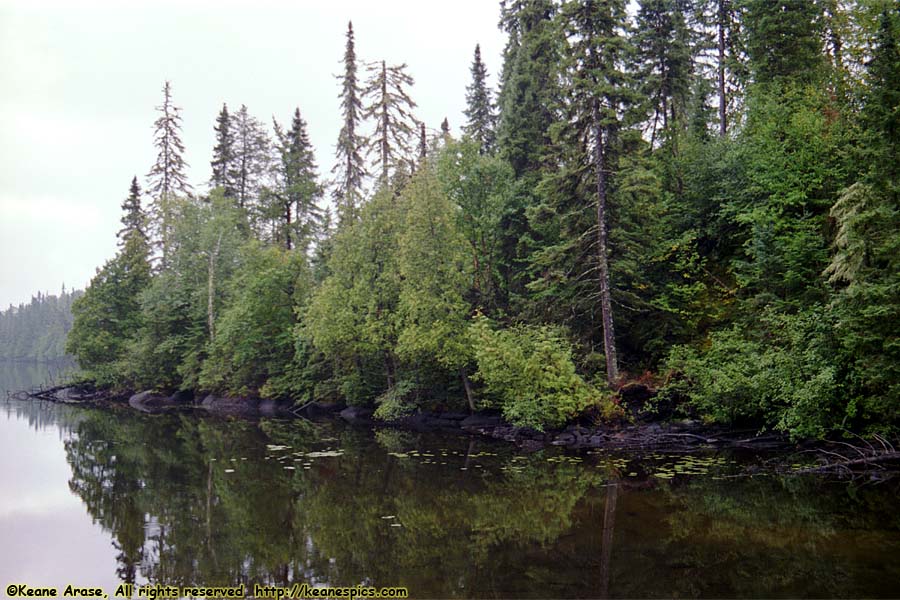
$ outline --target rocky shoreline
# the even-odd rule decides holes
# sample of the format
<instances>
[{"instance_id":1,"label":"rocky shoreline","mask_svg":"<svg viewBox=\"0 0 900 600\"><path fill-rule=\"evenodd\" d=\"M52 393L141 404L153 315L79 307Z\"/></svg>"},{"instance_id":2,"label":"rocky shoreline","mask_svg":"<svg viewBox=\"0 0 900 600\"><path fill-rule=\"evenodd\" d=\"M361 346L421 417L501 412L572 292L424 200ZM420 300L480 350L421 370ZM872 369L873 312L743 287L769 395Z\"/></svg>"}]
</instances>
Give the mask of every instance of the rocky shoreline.
<instances>
[{"instance_id":1,"label":"rocky shoreline","mask_svg":"<svg viewBox=\"0 0 900 600\"><path fill-rule=\"evenodd\" d=\"M854 446L844 441L810 440L793 442L785 435L771 432L761 433L756 429L729 429L708 425L692 419L674 419L670 410L667 418L637 410L617 423L600 425L585 417L561 429L544 431L514 426L505 422L498 411L483 411L474 413L421 411L390 422L374 419L374 408L313 401L301 406L271 400L210 395L200 397L191 392L177 392L169 396L151 391L115 394L85 382L7 394L9 398L21 400L34 399L83 406L130 409L152 414L180 411L202 411L217 417L242 418L276 417L299 418L315 421L340 419L354 426L403 429L409 431L451 433L468 436L478 435L513 443L527 453L553 445L573 450L588 449L643 452L745 451L773 457L769 470L794 474L815 473L847 478L865 477L875 482L900 476L900 443L892 443L877 435ZM634 389L622 391L631 396L630 406L642 406L650 391L636 383ZM816 455L816 463L798 470L790 466L800 456L806 461Z\"/></svg>"},{"instance_id":2,"label":"rocky shoreline","mask_svg":"<svg viewBox=\"0 0 900 600\"><path fill-rule=\"evenodd\" d=\"M755 429L733 430L713 427L690 419L662 419L637 412L630 422L623 420L619 423L598 425L585 420L572 423L562 429L543 431L511 425L504 420L498 411L487 410L474 413L421 411L392 421L382 421L374 418L374 408L313 401L301 406L267 399L206 395L201 397L189 391L180 391L167 395L148 390L132 394L111 392L94 388L89 382L16 393L10 396L22 399L29 398L86 406L128 406L132 409L150 414L187 410L200 410L212 415L223 417L256 418L262 417L303 418L311 420L339 419L356 426L393 428L421 432L429 431L483 436L512 443L529 452L548 446L560 446L573 449L648 450L688 451L704 448L745 448L759 451L788 450L798 447L785 436L776 434L758 434ZM640 405L651 396L651 390L639 388L622 390Z\"/></svg>"}]
</instances>

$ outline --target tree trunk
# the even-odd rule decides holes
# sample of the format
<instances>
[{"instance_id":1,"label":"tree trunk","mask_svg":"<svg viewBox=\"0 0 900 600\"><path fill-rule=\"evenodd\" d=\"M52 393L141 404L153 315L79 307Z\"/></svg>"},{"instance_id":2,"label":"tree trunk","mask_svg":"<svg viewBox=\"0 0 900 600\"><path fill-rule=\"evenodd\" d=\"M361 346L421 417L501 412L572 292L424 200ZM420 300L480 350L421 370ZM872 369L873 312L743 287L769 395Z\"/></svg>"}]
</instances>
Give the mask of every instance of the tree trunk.
<instances>
[{"instance_id":1,"label":"tree trunk","mask_svg":"<svg viewBox=\"0 0 900 600\"><path fill-rule=\"evenodd\" d=\"M473 413L476 411L474 400L474 394L471 387L471 384L467 376L466 370L464 366L460 367L459 371L465 390L470 411Z\"/></svg>"},{"instance_id":2,"label":"tree trunk","mask_svg":"<svg viewBox=\"0 0 900 600\"><path fill-rule=\"evenodd\" d=\"M214 307L215 285L215 262L220 249L223 233L220 231L214 250L209 254L208 261L208 324L210 342L214 341L215 333L215 318Z\"/></svg>"},{"instance_id":3,"label":"tree trunk","mask_svg":"<svg viewBox=\"0 0 900 600\"><path fill-rule=\"evenodd\" d=\"M718 37L718 84L719 106L719 133L720 137L725 138L727 129L726 114L725 66L725 31L726 9L726 0L718 0L718 13L717 17Z\"/></svg>"},{"instance_id":4,"label":"tree trunk","mask_svg":"<svg viewBox=\"0 0 900 600\"><path fill-rule=\"evenodd\" d=\"M601 580L599 598L609 598L609 582L610 576L611 554L615 521L615 515L618 491L618 483L613 483L607 487L602 534L601 556L600 563L600 576Z\"/></svg>"},{"instance_id":5,"label":"tree trunk","mask_svg":"<svg viewBox=\"0 0 900 600\"><path fill-rule=\"evenodd\" d=\"M608 263L606 210L607 194L606 168L603 144L603 129L600 123L598 100L593 101L593 119L596 130L595 163L596 175L597 211L597 221L599 233L598 248L598 268L600 279L601 316L602 320L608 386L613 387L618 376L617 355L616 351L610 288L610 279Z\"/></svg>"}]
</instances>

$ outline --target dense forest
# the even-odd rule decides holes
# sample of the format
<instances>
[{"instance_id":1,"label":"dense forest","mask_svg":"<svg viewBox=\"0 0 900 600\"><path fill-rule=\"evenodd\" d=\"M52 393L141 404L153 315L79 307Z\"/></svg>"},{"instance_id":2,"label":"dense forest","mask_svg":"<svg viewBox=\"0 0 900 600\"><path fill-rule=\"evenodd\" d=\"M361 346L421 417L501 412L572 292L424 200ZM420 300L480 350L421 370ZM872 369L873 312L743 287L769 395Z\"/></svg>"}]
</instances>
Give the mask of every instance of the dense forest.
<instances>
[{"instance_id":1,"label":"dense forest","mask_svg":"<svg viewBox=\"0 0 900 600\"><path fill-rule=\"evenodd\" d=\"M31 298L30 303L11 306L6 311L0 311L0 359L12 360L45 361L62 359L68 356L65 351L67 335L72 327L72 303L81 295L80 291L66 291L64 285L59 296L39 293Z\"/></svg>"},{"instance_id":2,"label":"dense forest","mask_svg":"<svg viewBox=\"0 0 900 600\"><path fill-rule=\"evenodd\" d=\"M330 175L319 172L300 109L270 131L243 106L235 113L224 104L216 121L208 192L197 193L185 176L180 112L167 81L155 126L158 155L142 190L136 177L124 202L119 250L76 302L68 348L99 383L119 389L189 390L377 405L376 416L390 420L422 408L465 409L499 408L514 425L555 427L578 415L614 420L627 412L618 389L636 379L660 389L656 400L711 422L742 423L804 437L895 428L900 419L900 3L896 0L639 0L632 11L626 0L503 0L499 25L508 37L495 91L477 46L471 59L471 84L465 89L466 121L455 134L446 119L439 125L417 121L413 78L405 64L357 58L352 23L347 29L339 93L342 124Z\"/></svg>"}]
</instances>

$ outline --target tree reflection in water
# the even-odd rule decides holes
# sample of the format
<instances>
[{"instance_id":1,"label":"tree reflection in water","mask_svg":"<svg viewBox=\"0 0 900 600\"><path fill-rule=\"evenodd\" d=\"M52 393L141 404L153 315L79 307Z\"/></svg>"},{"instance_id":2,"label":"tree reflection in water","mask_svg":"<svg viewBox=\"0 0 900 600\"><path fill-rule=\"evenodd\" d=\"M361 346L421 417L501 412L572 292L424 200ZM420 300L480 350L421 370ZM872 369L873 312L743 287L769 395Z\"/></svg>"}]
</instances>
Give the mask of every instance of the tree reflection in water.
<instances>
[{"instance_id":1,"label":"tree reflection in water","mask_svg":"<svg viewBox=\"0 0 900 600\"><path fill-rule=\"evenodd\" d=\"M65 449L73 473L70 484L97 523L112 534L118 554L120 580L183 585L285 584L296 581L335 585L405 585L415 597L555 597L793 595L896 595L887 580L900 581L897 565L886 560L900 549L895 490L826 485L819 480L762 478L718 480L708 476L659 480L650 476L638 459L608 458L567 456L556 448L519 456L511 446L474 439L382 430L373 433L328 423L202 419L187 415L149 417L122 411L85 411ZM870 577L875 568L885 575Z\"/></svg>"}]
</instances>

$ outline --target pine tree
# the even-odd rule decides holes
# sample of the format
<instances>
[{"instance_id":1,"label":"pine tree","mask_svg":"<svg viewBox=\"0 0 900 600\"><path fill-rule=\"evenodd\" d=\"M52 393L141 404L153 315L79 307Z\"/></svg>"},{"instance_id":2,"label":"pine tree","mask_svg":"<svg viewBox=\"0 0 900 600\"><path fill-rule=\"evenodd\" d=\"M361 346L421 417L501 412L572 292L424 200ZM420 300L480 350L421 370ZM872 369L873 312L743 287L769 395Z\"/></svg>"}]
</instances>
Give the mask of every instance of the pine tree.
<instances>
[{"instance_id":1,"label":"pine tree","mask_svg":"<svg viewBox=\"0 0 900 600\"><path fill-rule=\"evenodd\" d=\"M309 140L305 122L297 108L294 113L291 128L285 133L276 122L276 133L278 137L281 160L281 189L277 195L279 212L281 221L281 229L277 237L289 249L296 247L306 250L317 230L321 216L321 211L316 204L321 195L321 188L318 182L313 148Z\"/></svg>"},{"instance_id":2,"label":"pine tree","mask_svg":"<svg viewBox=\"0 0 900 600\"><path fill-rule=\"evenodd\" d=\"M246 105L242 105L233 120L234 130L235 197L239 208L247 212L252 224L257 225L260 193L263 186L273 171L272 145L267 132L260 121L249 115Z\"/></svg>"},{"instance_id":3,"label":"pine tree","mask_svg":"<svg viewBox=\"0 0 900 600\"><path fill-rule=\"evenodd\" d=\"M384 60L369 65L370 76L363 94L368 102L364 111L364 118L374 118L376 123L374 133L369 142L369 154L374 155L373 168L380 170L379 182L382 187L390 184L392 172L404 163L409 167L414 166L410 159L412 138L416 128L416 121L412 112L416 105L407 92L407 87L413 85L414 79L406 73L406 64L388 66Z\"/></svg>"},{"instance_id":4,"label":"pine tree","mask_svg":"<svg viewBox=\"0 0 900 600\"><path fill-rule=\"evenodd\" d=\"M334 198L338 209L339 223L344 224L353 222L359 218L359 209L363 201L363 184L367 173L362 152L367 143L360 131L360 124L363 110L357 75L357 66L352 21L348 25L344 60L344 74L338 77L341 81L341 107L343 115L343 123L336 148L337 162L331 171L335 176Z\"/></svg>"},{"instance_id":5,"label":"pine tree","mask_svg":"<svg viewBox=\"0 0 900 600\"><path fill-rule=\"evenodd\" d=\"M496 137L496 117L492 103L490 91L487 86L487 71L481 57L480 45L476 45L473 62L470 70L472 77L472 82L467 88L466 95L467 107L464 112L468 121L463 131L480 144L482 153L490 153L494 149Z\"/></svg>"},{"instance_id":6,"label":"pine tree","mask_svg":"<svg viewBox=\"0 0 900 600\"><path fill-rule=\"evenodd\" d=\"M690 95L692 68L691 32L686 17L678 0L641 0L637 16L637 26L633 41L636 47L642 91L647 99L651 114L650 121L651 145L658 139L658 133L661 129L665 135L676 122L684 119Z\"/></svg>"},{"instance_id":7,"label":"pine tree","mask_svg":"<svg viewBox=\"0 0 900 600\"><path fill-rule=\"evenodd\" d=\"M66 343L67 351L75 356L80 366L102 384L113 385L122 383L121 361L126 348L139 329L142 321L140 297L142 292L151 282L149 243L142 229L143 215L140 206L140 190L134 177L129 196L122 205L124 229L119 232L120 249L116 256L99 269L84 294L72 304L73 326Z\"/></svg>"},{"instance_id":8,"label":"pine tree","mask_svg":"<svg viewBox=\"0 0 900 600\"><path fill-rule=\"evenodd\" d=\"M211 184L215 187L221 187L225 197L233 199L236 195L236 187L235 180L237 176L234 130L231 118L228 112L227 105L223 103L222 108L217 118L214 128L216 135L216 144L213 150L213 158L211 162L212 172Z\"/></svg>"},{"instance_id":9,"label":"pine tree","mask_svg":"<svg viewBox=\"0 0 900 600\"><path fill-rule=\"evenodd\" d=\"M610 179L615 170L613 142L621 126L620 117L632 100L632 93L626 85L628 78L622 69L628 47L626 39L621 35L627 18L624 0L597 2L590 0L574 0L564 5L562 16L570 43L565 64L569 85L566 90L569 134L582 156L575 159L584 174L586 187L593 190L596 219L594 229L597 241L594 247L595 265L590 271L596 273L602 323L607 382L612 387L618 376L618 363L613 314L608 235Z\"/></svg>"},{"instance_id":10,"label":"pine tree","mask_svg":"<svg viewBox=\"0 0 900 600\"><path fill-rule=\"evenodd\" d=\"M127 243L128 239L134 236L138 236L147 244L148 238L146 231L146 215L141 206L141 190L135 175L132 180L128 196L123 202L121 206L123 213L121 220L123 227L117 234L119 241L118 243L120 248Z\"/></svg>"},{"instance_id":11,"label":"pine tree","mask_svg":"<svg viewBox=\"0 0 900 600\"><path fill-rule=\"evenodd\" d=\"M427 145L428 145L425 122L420 122L419 125L418 156L420 166L424 164L427 156Z\"/></svg>"},{"instance_id":12,"label":"pine tree","mask_svg":"<svg viewBox=\"0 0 900 600\"><path fill-rule=\"evenodd\" d=\"M501 24L510 36L504 54L502 85L499 98L500 116L497 132L497 142L502 155L511 163L517 176L538 170L542 162L542 157L549 143L549 127L555 120L551 107L557 94L554 75L559 59L559 37L555 33L552 19L556 12L555 3L550 0L516 0L508 4L502 3Z\"/></svg>"},{"instance_id":13,"label":"pine tree","mask_svg":"<svg viewBox=\"0 0 900 600\"><path fill-rule=\"evenodd\" d=\"M172 103L170 82L166 81L163 88L164 103L156 108L160 115L155 122L154 144L158 150L157 159L147 176L148 180L148 192L152 198L149 212L156 238L156 245L160 248L163 268L167 266L170 253L171 239L174 226L174 211L173 204L177 195L189 195L193 188L188 184L185 170L188 165L183 159L184 147L180 138L181 124L180 108Z\"/></svg>"},{"instance_id":14,"label":"pine tree","mask_svg":"<svg viewBox=\"0 0 900 600\"><path fill-rule=\"evenodd\" d=\"M788 79L807 81L815 81L816 76L821 74L824 61L822 46L824 18L821 3L804 0L745 0L746 15L744 20L745 42L755 83L763 83Z\"/></svg>"}]
</instances>

